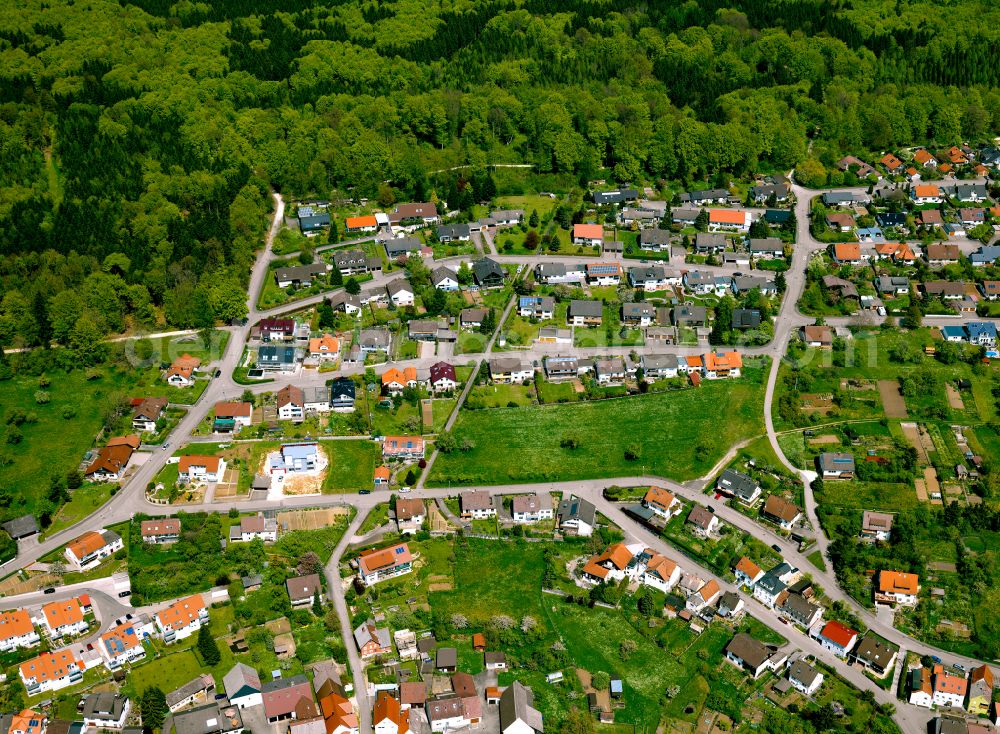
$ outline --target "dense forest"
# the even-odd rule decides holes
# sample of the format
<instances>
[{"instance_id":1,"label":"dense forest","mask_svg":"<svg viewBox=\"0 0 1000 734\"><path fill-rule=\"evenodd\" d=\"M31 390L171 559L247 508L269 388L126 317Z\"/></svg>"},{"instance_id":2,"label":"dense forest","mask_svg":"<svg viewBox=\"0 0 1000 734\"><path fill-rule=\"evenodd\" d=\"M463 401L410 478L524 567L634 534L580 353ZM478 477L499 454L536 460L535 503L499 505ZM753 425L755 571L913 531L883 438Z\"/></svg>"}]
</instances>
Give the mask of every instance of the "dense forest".
<instances>
[{"instance_id":1,"label":"dense forest","mask_svg":"<svg viewBox=\"0 0 1000 734\"><path fill-rule=\"evenodd\" d=\"M537 174L555 173L580 182L599 176L623 182L710 182L803 164L829 166L845 152L862 154L902 145L985 140L1000 127L1000 8L987 1L953 0L945 5L918 0L549 0L251 0L23 0L0 7L0 340L4 345L75 344L130 326L198 326L243 315L243 286L270 207L269 186L291 195L367 197L389 188L396 198L444 198L456 183L429 172L462 164L531 163Z\"/></svg>"}]
</instances>

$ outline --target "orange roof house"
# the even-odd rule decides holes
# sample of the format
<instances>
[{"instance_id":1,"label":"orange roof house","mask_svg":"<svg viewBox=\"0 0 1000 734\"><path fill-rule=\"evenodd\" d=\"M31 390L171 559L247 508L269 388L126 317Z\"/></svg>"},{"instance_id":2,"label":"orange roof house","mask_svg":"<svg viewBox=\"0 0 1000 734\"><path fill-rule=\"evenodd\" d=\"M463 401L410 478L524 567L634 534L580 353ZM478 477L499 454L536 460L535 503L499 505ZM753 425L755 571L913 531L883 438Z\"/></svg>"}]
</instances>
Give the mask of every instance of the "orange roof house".
<instances>
[{"instance_id":1,"label":"orange roof house","mask_svg":"<svg viewBox=\"0 0 1000 734\"><path fill-rule=\"evenodd\" d=\"M411 366L407 366L401 370L394 368L389 369L381 376L383 388L396 384L401 386L405 386L412 382L416 382L417 378L417 372L415 368Z\"/></svg>"},{"instance_id":2,"label":"orange roof house","mask_svg":"<svg viewBox=\"0 0 1000 734\"><path fill-rule=\"evenodd\" d=\"M346 228L349 230L356 230L377 227L377 221L375 215L365 215L346 218Z\"/></svg>"},{"instance_id":3,"label":"orange roof house","mask_svg":"<svg viewBox=\"0 0 1000 734\"><path fill-rule=\"evenodd\" d=\"M46 730L46 716L31 709L26 708L13 715L8 730L8 734L40 734Z\"/></svg>"},{"instance_id":4,"label":"orange roof house","mask_svg":"<svg viewBox=\"0 0 1000 734\"><path fill-rule=\"evenodd\" d=\"M877 254L882 257L890 258L897 262L908 263L913 263L916 258L910 246L905 243L882 243L877 245L875 249Z\"/></svg>"},{"instance_id":5,"label":"orange roof house","mask_svg":"<svg viewBox=\"0 0 1000 734\"><path fill-rule=\"evenodd\" d=\"M178 376L186 380L191 380L194 371L201 365L201 360L188 354L184 354L174 360L167 372L166 376L168 380L174 376Z\"/></svg>"},{"instance_id":6,"label":"orange roof house","mask_svg":"<svg viewBox=\"0 0 1000 734\"><path fill-rule=\"evenodd\" d=\"M579 223L574 225L573 235L574 239L580 238L587 239L597 239L599 240L603 238L603 226L600 224L593 224Z\"/></svg>"},{"instance_id":7,"label":"orange roof house","mask_svg":"<svg viewBox=\"0 0 1000 734\"><path fill-rule=\"evenodd\" d=\"M620 572L625 570L634 556L623 543L617 543L607 548L603 553L592 557L583 568L584 574L603 580L607 578L613 569Z\"/></svg>"},{"instance_id":8,"label":"orange roof house","mask_svg":"<svg viewBox=\"0 0 1000 734\"><path fill-rule=\"evenodd\" d=\"M387 466L381 465L374 470L374 479L375 483L389 483L391 476L391 471Z\"/></svg>"},{"instance_id":9,"label":"orange roof house","mask_svg":"<svg viewBox=\"0 0 1000 734\"><path fill-rule=\"evenodd\" d=\"M739 352L735 351L727 352L709 352L704 357L705 369L707 372L720 373L728 373L742 368L742 358Z\"/></svg>"},{"instance_id":10,"label":"orange roof house","mask_svg":"<svg viewBox=\"0 0 1000 734\"><path fill-rule=\"evenodd\" d=\"M913 187L913 193L915 198L928 198L939 197L941 194L939 187L933 184L920 184Z\"/></svg>"},{"instance_id":11,"label":"orange roof house","mask_svg":"<svg viewBox=\"0 0 1000 734\"><path fill-rule=\"evenodd\" d=\"M762 570L757 564L744 555L738 562L734 569L752 581L757 579L762 574Z\"/></svg>"},{"instance_id":12,"label":"orange roof house","mask_svg":"<svg viewBox=\"0 0 1000 734\"><path fill-rule=\"evenodd\" d=\"M117 443L113 445L108 445L99 449L98 454L84 472L87 476L104 475L117 477L126 467L133 452L132 446L126 443Z\"/></svg>"},{"instance_id":13,"label":"orange roof house","mask_svg":"<svg viewBox=\"0 0 1000 734\"><path fill-rule=\"evenodd\" d=\"M309 354L322 356L327 355L335 355L339 353L340 349L340 344L337 338L329 334L324 334L318 338L311 338L309 341Z\"/></svg>"},{"instance_id":14,"label":"orange roof house","mask_svg":"<svg viewBox=\"0 0 1000 734\"><path fill-rule=\"evenodd\" d=\"M672 560L662 555L655 553L651 549L647 549L647 553L650 557L646 564L646 571L645 573L660 577L665 581L669 581L678 565Z\"/></svg>"},{"instance_id":15,"label":"orange roof house","mask_svg":"<svg viewBox=\"0 0 1000 734\"><path fill-rule=\"evenodd\" d=\"M156 620L161 629L177 631L185 628L202 618L205 607L202 595L197 594L178 601L156 614Z\"/></svg>"},{"instance_id":16,"label":"orange roof house","mask_svg":"<svg viewBox=\"0 0 1000 734\"><path fill-rule=\"evenodd\" d=\"M180 457L179 464L179 473L184 474L189 474L192 467L204 467L207 473L213 474L218 472L221 458L217 456L201 455L186 455Z\"/></svg>"},{"instance_id":17,"label":"orange roof house","mask_svg":"<svg viewBox=\"0 0 1000 734\"><path fill-rule=\"evenodd\" d=\"M373 711L373 718L372 723L377 730L386 726L379 727L384 722L390 722L395 725L398 734L405 734L410 731L408 718L408 714L402 713L399 701L385 691L379 691Z\"/></svg>"},{"instance_id":18,"label":"orange roof house","mask_svg":"<svg viewBox=\"0 0 1000 734\"><path fill-rule=\"evenodd\" d=\"M880 163L890 172L896 171L902 168L903 165L899 158L890 153L888 153L880 159Z\"/></svg>"},{"instance_id":19,"label":"orange roof house","mask_svg":"<svg viewBox=\"0 0 1000 734\"><path fill-rule=\"evenodd\" d=\"M76 598L48 603L41 610L46 626L54 632L68 626L79 625L84 621L83 609Z\"/></svg>"},{"instance_id":20,"label":"orange roof house","mask_svg":"<svg viewBox=\"0 0 1000 734\"><path fill-rule=\"evenodd\" d=\"M249 402L229 401L221 401L216 403L214 409L216 418L228 418L243 417L248 418L252 417L253 404Z\"/></svg>"},{"instance_id":21,"label":"orange roof house","mask_svg":"<svg viewBox=\"0 0 1000 734\"><path fill-rule=\"evenodd\" d=\"M0 613L0 640L8 640L31 634L34 629L30 616L26 610L22 609L17 609Z\"/></svg>"},{"instance_id":22,"label":"orange roof house","mask_svg":"<svg viewBox=\"0 0 1000 734\"><path fill-rule=\"evenodd\" d=\"M131 433L130 435L114 437L110 438L105 446L111 447L122 446L127 446L134 450L137 450L141 444L141 440L139 436Z\"/></svg>"},{"instance_id":23,"label":"orange roof house","mask_svg":"<svg viewBox=\"0 0 1000 734\"><path fill-rule=\"evenodd\" d=\"M20 675L28 690L29 695L34 695L42 690L50 689L53 683L67 677L76 672L82 672L84 668L83 662L76 658L70 648L64 648L53 652L45 652L37 657L20 664L19 669Z\"/></svg>"},{"instance_id":24,"label":"orange roof house","mask_svg":"<svg viewBox=\"0 0 1000 734\"><path fill-rule=\"evenodd\" d=\"M923 166L932 165L937 163L936 159L925 149L920 149L914 153L914 161Z\"/></svg>"},{"instance_id":25,"label":"orange roof house","mask_svg":"<svg viewBox=\"0 0 1000 734\"><path fill-rule=\"evenodd\" d=\"M835 243L833 255L835 260L839 262L857 262L861 260L861 248L859 243Z\"/></svg>"},{"instance_id":26,"label":"orange roof house","mask_svg":"<svg viewBox=\"0 0 1000 734\"><path fill-rule=\"evenodd\" d=\"M961 165L968 163L968 158L962 150L956 146L952 146L947 152L948 157L952 164Z\"/></svg>"},{"instance_id":27,"label":"orange roof house","mask_svg":"<svg viewBox=\"0 0 1000 734\"><path fill-rule=\"evenodd\" d=\"M673 507L678 504L676 497L668 490L664 488L654 486L650 486L643 498L643 503L647 506L665 513L671 512Z\"/></svg>"},{"instance_id":28,"label":"orange roof house","mask_svg":"<svg viewBox=\"0 0 1000 734\"><path fill-rule=\"evenodd\" d=\"M742 225L746 223L746 212L741 210L725 209L712 209L709 214L709 222L713 224L734 225Z\"/></svg>"},{"instance_id":29,"label":"orange roof house","mask_svg":"<svg viewBox=\"0 0 1000 734\"><path fill-rule=\"evenodd\" d=\"M917 574L888 570L879 571L875 594L876 601L896 602L901 601L913 601L919 592L919 578Z\"/></svg>"},{"instance_id":30,"label":"orange roof house","mask_svg":"<svg viewBox=\"0 0 1000 734\"><path fill-rule=\"evenodd\" d=\"M71 552L78 560L95 553L107 544L102 534L95 531L89 531L67 544L67 550Z\"/></svg>"}]
</instances>

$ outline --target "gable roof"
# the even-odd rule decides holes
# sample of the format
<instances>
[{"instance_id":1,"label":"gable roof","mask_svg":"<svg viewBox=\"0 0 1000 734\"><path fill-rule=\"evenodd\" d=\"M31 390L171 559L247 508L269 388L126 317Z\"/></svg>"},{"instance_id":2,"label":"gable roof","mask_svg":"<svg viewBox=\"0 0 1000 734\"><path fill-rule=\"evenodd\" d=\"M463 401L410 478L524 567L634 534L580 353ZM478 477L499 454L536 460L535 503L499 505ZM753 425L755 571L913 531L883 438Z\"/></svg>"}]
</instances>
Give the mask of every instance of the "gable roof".
<instances>
[{"instance_id":1,"label":"gable roof","mask_svg":"<svg viewBox=\"0 0 1000 734\"><path fill-rule=\"evenodd\" d=\"M763 510L764 513L780 519L785 522L790 522L800 515L801 511L799 507L778 495L770 495L766 501Z\"/></svg>"},{"instance_id":2,"label":"gable roof","mask_svg":"<svg viewBox=\"0 0 1000 734\"><path fill-rule=\"evenodd\" d=\"M841 623L835 620L830 620L823 628L820 634L822 637L842 648L846 648L850 645L852 640L856 638L857 632L847 627Z\"/></svg>"},{"instance_id":3,"label":"gable roof","mask_svg":"<svg viewBox=\"0 0 1000 734\"><path fill-rule=\"evenodd\" d=\"M919 578L916 574L887 570L882 570L879 574L878 586L881 593L894 593L914 595L918 593L919 585Z\"/></svg>"}]
</instances>

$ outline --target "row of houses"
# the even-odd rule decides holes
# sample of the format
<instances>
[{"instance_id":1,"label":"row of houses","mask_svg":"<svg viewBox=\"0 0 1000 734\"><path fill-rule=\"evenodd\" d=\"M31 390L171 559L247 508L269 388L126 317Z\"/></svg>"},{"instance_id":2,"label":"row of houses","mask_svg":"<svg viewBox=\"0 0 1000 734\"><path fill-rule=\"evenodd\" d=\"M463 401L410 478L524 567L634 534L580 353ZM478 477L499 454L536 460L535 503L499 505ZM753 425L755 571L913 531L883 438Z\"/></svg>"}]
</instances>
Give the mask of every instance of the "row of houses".
<instances>
[{"instance_id":1,"label":"row of houses","mask_svg":"<svg viewBox=\"0 0 1000 734\"><path fill-rule=\"evenodd\" d=\"M208 610L201 595L195 595L175 602L151 616L130 614L116 621L90 646L73 645L52 651L47 651L18 665L19 675L29 696L55 691L80 682L86 670L101 665L112 671L145 658L143 641L156 636L168 644L187 638L209 621ZM75 599L57 602L43 607L44 611L38 618L42 623L60 631L59 638L83 633L89 627L84 615L90 611L90 599L84 595Z\"/></svg>"}]
</instances>

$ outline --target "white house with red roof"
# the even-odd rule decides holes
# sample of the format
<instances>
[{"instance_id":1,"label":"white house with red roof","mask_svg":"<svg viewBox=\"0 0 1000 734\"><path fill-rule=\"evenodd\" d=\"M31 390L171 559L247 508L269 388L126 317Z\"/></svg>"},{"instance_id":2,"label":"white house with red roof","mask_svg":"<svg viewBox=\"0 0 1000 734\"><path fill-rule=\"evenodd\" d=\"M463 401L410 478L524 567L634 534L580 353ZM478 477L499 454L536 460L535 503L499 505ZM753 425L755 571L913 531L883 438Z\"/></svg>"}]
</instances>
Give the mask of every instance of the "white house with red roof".
<instances>
[{"instance_id":1,"label":"white house with red roof","mask_svg":"<svg viewBox=\"0 0 1000 734\"><path fill-rule=\"evenodd\" d=\"M176 602L156 613L154 619L156 626L164 641L169 644L185 638L197 632L209 619L209 614L201 594L196 594Z\"/></svg>"},{"instance_id":2,"label":"white house with red roof","mask_svg":"<svg viewBox=\"0 0 1000 734\"><path fill-rule=\"evenodd\" d=\"M396 545L362 554L358 560L358 578L367 586L372 586L380 582L412 572L412 557L408 544L402 543Z\"/></svg>"},{"instance_id":3,"label":"white house with red roof","mask_svg":"<svg viewBox=\"0 0 1000 734\"><path fill-rule=\"evenodd\" d=\"M820 632L814 636L820 644L841 658L845 658L857 641L857 632L834 620L827 622Z\"/></svg>"},{"instance_id":4,"label":"white house with red roof","mask_svg":"<svg viewBox=\"0 0 1000 734\"><path fill-rule=\"evenodd\" d=\"M99 637L97 647L106 667L110 670L116 670L124 665L132 663L145 657L145 650L133 624L127 620L112 628Z\"/></svg>"}]
</instances>

